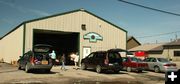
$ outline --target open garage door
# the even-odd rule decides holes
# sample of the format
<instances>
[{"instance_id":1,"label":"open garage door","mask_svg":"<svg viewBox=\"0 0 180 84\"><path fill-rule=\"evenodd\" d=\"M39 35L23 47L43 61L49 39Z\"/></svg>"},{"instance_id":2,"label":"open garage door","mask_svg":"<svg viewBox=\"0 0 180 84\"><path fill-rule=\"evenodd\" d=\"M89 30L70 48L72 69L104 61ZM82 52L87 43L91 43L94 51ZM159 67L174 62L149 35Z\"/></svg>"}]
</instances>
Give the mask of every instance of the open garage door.
<instances>
[{"instance_id":1,"label":"open garage door","mask_svg":"<svg viewBox=\"0 0 180 84\"><path fill-rule=\"evenodd\" d=\"M54 31L40 30L34 30L33 33L33 45L40 44L47 44L52 45L54 50L56 51L57 59L61 59L60 58L64 52L66 59L66 63L67 65L71 65L75 63L74 62L70 60L70 53L74 52L78 52L79 50L79 33L67 32Z\"/></svg>"}]
</instances>

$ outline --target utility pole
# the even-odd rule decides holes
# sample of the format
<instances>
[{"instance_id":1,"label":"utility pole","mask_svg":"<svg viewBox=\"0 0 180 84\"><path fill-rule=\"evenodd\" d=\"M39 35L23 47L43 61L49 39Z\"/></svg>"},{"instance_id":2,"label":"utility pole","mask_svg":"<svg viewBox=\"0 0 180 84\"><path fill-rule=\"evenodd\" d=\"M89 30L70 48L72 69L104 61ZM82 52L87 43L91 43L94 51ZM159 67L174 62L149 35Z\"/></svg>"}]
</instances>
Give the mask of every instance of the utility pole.
<instances>
[{"instance_id":1,"label":"utility pole","mask_svg":"<svg viewBox=\"0 0 180 84\"><path fill-rule=\"evenodd\" d=\"M157 39L156 41L156 45L158 43Z\"/></svg>"},{"instance_id":2,"label":"utility pole","mask_svg":"<svg viewBox=\"0 0 180 84\"><path fill-rule=\"evenodd\" d=\"M175 41L177 41L178 37L177 36L177 32L175 35Z\"/></svg>"}]
</instances>

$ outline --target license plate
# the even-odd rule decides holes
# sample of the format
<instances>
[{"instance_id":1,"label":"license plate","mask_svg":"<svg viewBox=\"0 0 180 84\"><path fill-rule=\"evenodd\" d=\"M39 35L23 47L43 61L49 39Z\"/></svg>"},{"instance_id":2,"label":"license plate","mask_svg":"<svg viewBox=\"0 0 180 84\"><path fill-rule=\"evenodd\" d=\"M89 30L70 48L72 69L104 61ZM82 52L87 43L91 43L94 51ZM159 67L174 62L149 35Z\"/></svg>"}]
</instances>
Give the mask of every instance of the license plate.
<instances>
[{"instance_id":1,"label":"license plate","mask_svg":"<svg viewBox=\"0 0 180 84\"><path fill-rule=\"evenodd\" d=\"M40 63L44 64L48 64L48 61L43 61Z\"/></svg>"}]
</instances>

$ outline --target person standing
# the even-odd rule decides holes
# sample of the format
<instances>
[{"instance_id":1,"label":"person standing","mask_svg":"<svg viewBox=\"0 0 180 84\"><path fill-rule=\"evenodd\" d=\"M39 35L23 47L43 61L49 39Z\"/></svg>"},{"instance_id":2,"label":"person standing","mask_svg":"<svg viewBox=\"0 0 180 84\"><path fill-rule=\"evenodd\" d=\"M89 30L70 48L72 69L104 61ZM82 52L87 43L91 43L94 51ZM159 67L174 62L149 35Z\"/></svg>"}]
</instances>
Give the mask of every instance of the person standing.
<instances>
[{"instance_id":1,"label":"person standing","mask_svg":"<svg viewBox=\"0 0 180 84\"><path fill-rule=\"evenodd\" d=\"M65 55L64 52L61 58L61 64L62 62L61 70L66 70L65 66L65 62L66 58L65 59Z\"/></svg>"},{"instance_id":2,"label":"person standing","mask_svg":"<svg viewBox=\"0 0 180 84\"><path fill-rule=\"evenodd\" d=\"M74 64L75 62L75 68L77 71L78 68L79 56L77 52L75 55Z\"/></svg>"},{"instance_id":3,"label":"person standing","mask_svg":"<svg viewBox=\"0 0 180 84\"><path fill-rule=\"evenodd\" d=\"M54 50L53 49L51 54L50 52L50 57L51 57L53 65L55 65L56 58L56 54Z\"/></svg>"},{"instance_id":4,"label":"person standing","mask_svg":"<svg viewBox=\"0 0 180 84\"><path fill-rule=\"evenodd\" d=\"M74 69L78 70L76 69L78 69L77 63L78 65L79 58L78 53L73 53L69 56L72 58L70 59L74 61Z\"/></svg>"}]
</instances>

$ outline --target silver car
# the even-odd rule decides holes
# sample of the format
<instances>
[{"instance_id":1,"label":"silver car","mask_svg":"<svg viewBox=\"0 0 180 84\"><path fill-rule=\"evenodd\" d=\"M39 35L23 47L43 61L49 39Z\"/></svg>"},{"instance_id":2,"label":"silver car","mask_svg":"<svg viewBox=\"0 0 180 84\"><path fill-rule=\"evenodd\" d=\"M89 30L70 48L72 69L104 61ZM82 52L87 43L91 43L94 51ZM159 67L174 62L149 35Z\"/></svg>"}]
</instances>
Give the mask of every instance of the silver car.
<instances>
[{"instance_id":1,"label":"silver car","mask_svg":"<svg viewBox=\"0 0 180 84\"><path fill-rule=\"evenodd\" d=\"M175 63L173 63L164 58L160 58L148 57L150 58L146 58L144 61L148 64L148 70L152 70L156 72L160 72L173 71L177 71L178 70Z\"/></svg>"}]
</instances>

